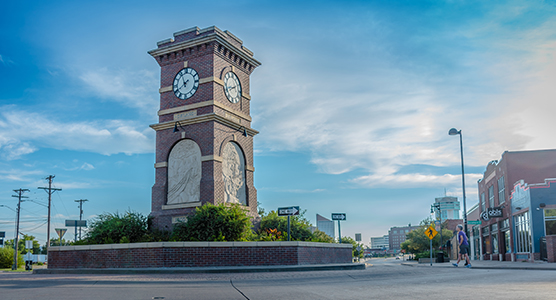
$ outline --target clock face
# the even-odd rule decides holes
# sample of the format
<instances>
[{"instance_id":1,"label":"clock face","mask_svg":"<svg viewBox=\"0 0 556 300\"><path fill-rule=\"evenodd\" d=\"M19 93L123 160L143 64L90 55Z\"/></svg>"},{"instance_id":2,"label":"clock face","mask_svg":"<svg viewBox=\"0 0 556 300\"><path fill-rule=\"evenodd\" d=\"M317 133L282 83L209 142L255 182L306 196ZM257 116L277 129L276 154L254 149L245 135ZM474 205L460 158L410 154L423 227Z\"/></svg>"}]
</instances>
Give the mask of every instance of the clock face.
<instances>
[{"instance_id":1,"label":"clock face","mask_svg":"<svg viewBox=\"0 0 556 300\"><path fill-rule=\"evenodd\" d=\"M194 95L199 85L199 76L197 72L193 69L188 67L181 70L175 77L173 84L173 89L175 96L179 98L184 100L189 98Z\"/></svg>"},{"instance_id":2,"label":"clock face","mask_svg":"<svg viewBox=\"0 0 556 300\"><path fill-rule=\"evenodd\" d=\"M229 72L225 74L224 79L224 89L226 96L230 102L234 103L238 103L241 97L241 85L239 80L236 74L232 72Z\"/></svg>"}]
</instances>

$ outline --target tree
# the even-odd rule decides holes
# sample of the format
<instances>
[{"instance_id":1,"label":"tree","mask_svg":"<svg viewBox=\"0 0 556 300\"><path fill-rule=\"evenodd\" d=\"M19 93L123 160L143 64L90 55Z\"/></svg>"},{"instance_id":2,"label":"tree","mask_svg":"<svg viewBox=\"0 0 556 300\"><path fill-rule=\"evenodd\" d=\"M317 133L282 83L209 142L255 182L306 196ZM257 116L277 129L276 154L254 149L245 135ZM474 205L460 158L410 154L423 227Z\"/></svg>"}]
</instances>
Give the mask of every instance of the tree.
<instances>
[{"instance_id":1,"label":"tree","mask_svg":"<svg viewBox=\"0 0 556 300\"><path fill-rule=\"evenodd\" d=\"M309 241L313 238L313 234L311 232L311 225L309 221L304 218L304 212L300 215L290 216L290 232L291 236L290 240L295 241ZM267 214L262 216L260 228L259 233L263 233L268 229L275 229L283 233L283 240L287 240L287 217L283 216L278 216L278 213L275 211L271 211Z\"/></svg>"},{"instance_id":2,"label":"tree","mask_svg":"<svg viewBox=\"0 0 556 300\"><path fill-rule=\"evenodd\" d=\"M252 234L251 227L251 219L244 208L237 204L228 205L224 204L215 205L208 203L200 207L197 207L194 214L188 218L186 222L177 224L174 229L172 239L180 241L245 241L249 240Z\"/></svg>"},{"instance_id":3,"label":"tree","mask_svg":"<svg viewBox=\"0 0 556 300\"><path fill-rule=\"evenodd\" d=\"M426 230L430 225L432 221L431 219L426 219L421 222L421 226L407 234L407 239L401 245L401 249L405 250L408 253L419 253L429 251L430 247L430 240L425 233ZM438 234L433 238L432 243L433 249L438 249L440 245L440 234ZM453 235L451 230L443 228L442 232L444 239L444 243Z\"/></svg>"},{"instance_id":4,"label":"tree","mask_svg":"<svg viewBox=\"0 0 556 300\"><path fill-rule=\"evenodd\" d=\"M23 238L18 239L18 252L24 254L28 253L26 252L29 250L25 248L25 241L29 241L27 240L33 241L33 248L31 249L33 254L39 254L41 251L41 247L39 243L34 236L28 235L23 234ZM11 239L5 241L5 247L15 248L14 247L14 241L15 240Z\"/></svg>"}]
</instances>

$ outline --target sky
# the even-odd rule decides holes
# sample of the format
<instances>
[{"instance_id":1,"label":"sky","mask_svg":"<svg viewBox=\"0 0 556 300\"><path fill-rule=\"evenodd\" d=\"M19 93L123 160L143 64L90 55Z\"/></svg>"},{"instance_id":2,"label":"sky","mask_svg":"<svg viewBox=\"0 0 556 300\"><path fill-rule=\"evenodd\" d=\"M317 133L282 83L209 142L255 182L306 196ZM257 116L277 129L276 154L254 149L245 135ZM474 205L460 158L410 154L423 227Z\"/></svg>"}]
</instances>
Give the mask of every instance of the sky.
<instances>
[{"instance_id":1,"label":"sky","mask_svg":"<svg viewBox=\"0 0 556 300\"><path fill-rule=\"evenodd\" d=\"M430 216L430 206L438 196L462 196L459 137L447 135L450 128L462 129L466 180L467 209L477 203L477 184L489 161L498 160L504 151L556 149L554 112L556 108L556 1L101 1L93 1L3 1L0 11L0 206L0 230L13 239L17 188L30 189L21 210L21 233L34 235L42 244L46 241L47 192L36 188L49 186L45 178L55 174L54 187L63 189L52 196L52 237L57 237L54 228L64 228L64 219L79 219L78 199L84 199L84 219L90 220L99 214L132 211L149 214L154 176L155 132L148 125L157 123L160 67L147 52L175 32L195 26L202 28L216 26L239 37L262 64L251 74L251 103L252 127L260 132L255 138L255 182L260 207L268 211L289 205L301 206L307 219L316 225L316 214L347 213L347 219L341 226L343 237L361 233L366 245L371 237L387 234L390 227L417 223ZM64 238L75 238L71 227Z\"/></svg>"}]
</instances>

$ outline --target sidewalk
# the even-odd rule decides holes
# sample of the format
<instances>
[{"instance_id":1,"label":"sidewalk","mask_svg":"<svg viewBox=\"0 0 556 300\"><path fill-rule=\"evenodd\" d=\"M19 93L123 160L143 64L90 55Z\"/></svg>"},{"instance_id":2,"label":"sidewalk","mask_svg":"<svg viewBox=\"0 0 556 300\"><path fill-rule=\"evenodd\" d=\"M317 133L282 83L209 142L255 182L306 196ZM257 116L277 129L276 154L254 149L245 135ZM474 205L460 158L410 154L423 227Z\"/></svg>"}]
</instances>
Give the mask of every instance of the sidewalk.
<instances>
[{"instance_id":1,"label":"sidewalk","mask_svg":"<svg viewBox=\"0 0 556 300\"><path fill-rule=\"evenodd\" d=\"M472 260L471 263L473 269L506 269L529 270L543 270L556 271L556 263L550 263L542 261L530 262L518 262L504 261ZM430 263L419 263L415 261L405 261L400 264L405 266L420 267L430 267ZM439 268L456 268L451 264L456 263L457 260L451 260L450 262L440 263L433 263L432 267ZM464 268L464 261L460 261L459 268Z\"/></svg>"}]
</instances>

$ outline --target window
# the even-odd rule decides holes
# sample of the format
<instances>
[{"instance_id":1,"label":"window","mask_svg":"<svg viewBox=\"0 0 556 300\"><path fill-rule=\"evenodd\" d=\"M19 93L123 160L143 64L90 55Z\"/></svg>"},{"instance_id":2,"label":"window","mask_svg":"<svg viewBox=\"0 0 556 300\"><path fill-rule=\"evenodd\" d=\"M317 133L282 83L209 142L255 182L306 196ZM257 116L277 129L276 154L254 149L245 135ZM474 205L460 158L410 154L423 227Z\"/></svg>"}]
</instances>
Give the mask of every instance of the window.
<instances>
[{"instance_id":1,"label":"window","mask_svg":"<svg viewBox=\"0 0 556 300\"><path fill-rule=\"evenodd\" d=\"M482 193L481 196L481 212L484 211L486 211L485 202L485 193Z\"/></svg>"},{"instance_id":2,"label":"window","mask_svg":"<svg viewBox=\"0 0 556 300\"><path fill-rule=\"evenodd\" d=\"M493 234L492 237L492 253L497 253L499 252L498 245L498 234Z\"/></svg>"},{"instance_id":3,"label":"window","mask_svg":"<svg viewBox=\"0 0 556 300\"><path fill-rule=\"evenodd\" d=\"M494 186L492 185L488 188L489 200L489 208L493 208L494 206Z\"/></svg>"},{"instance_id":4,"label":"window","mask_svg":"<svg viewBox=\"0 0 556 300\"><path fill-rule=\"evenodd\" d=\"M500 229L503 230L508 230L509 228L509 219L505 219L501 221L500 222Z\"/></svg>"},{"instance_id":5,"label":"window","mask_svg":"<svg viewBox=\"0 0 556 300\"><path fill-rule=\"evenodd\" d=\"M544 211L545 219L545 223L546 235L556 235L556 209L545 209Z\"/></svg>"},{"instance_id":6,"label":"window","mask_svg":"<svg viewBox=\"0 0 556 300\"><path fill-rule=\"evenodd\" d=\"M491 232L495 232L498 231L498 225L499 224L495 223L491 225Z\"/></svg>"},{"instance_id":7,"label":"window","mask_svg":"<svg viewBox=\"0 0 556 300\"><path fill-rule=\"evenodd\" d=\"M515 226L515 238L516 252L522 252L531 253L531 237L529 225L529 211L519 215L514 216Z\"/></svg>"},{"instance_id":8,"label":"window","mask_svg":"<svg viewBox=\"0 0 556 300\"><path fill-rule=\"evenodd\" d=\"M504 178L503 176L498 179L498 195L499 203L504 203L505 201L505 191Z\"/></svg>"}]
</instances>

